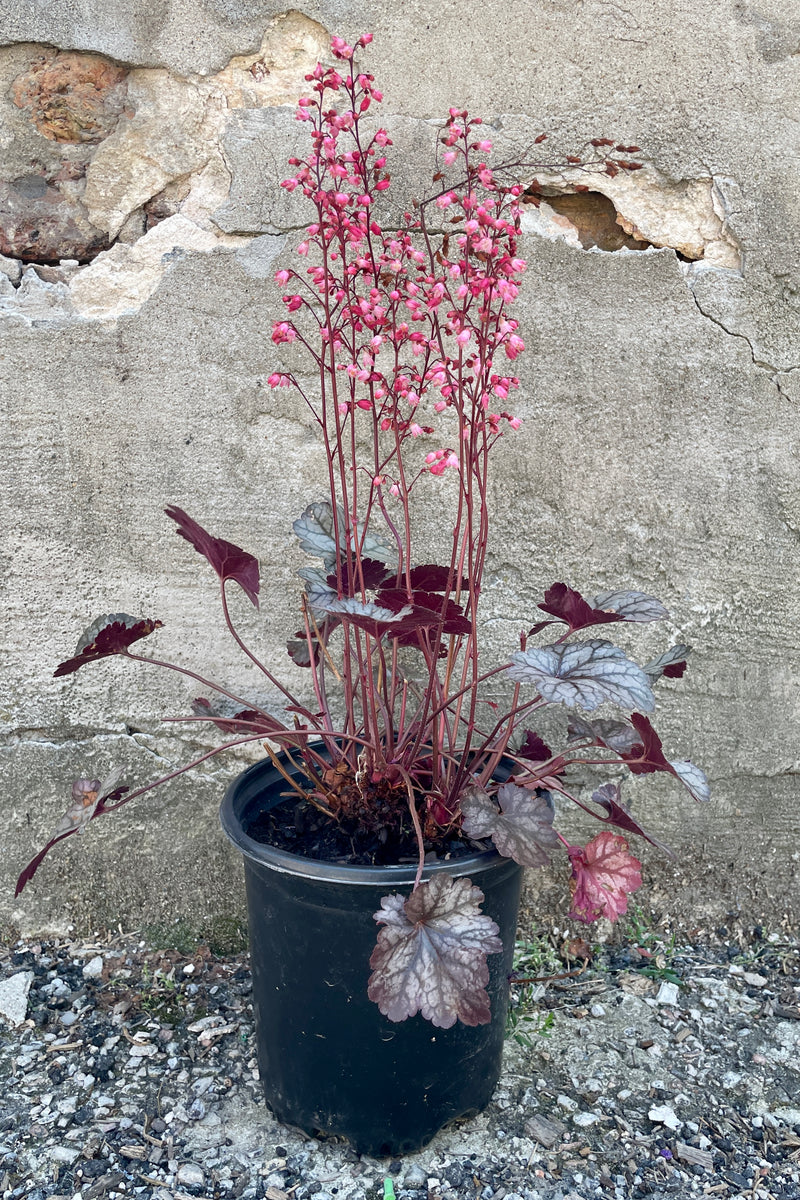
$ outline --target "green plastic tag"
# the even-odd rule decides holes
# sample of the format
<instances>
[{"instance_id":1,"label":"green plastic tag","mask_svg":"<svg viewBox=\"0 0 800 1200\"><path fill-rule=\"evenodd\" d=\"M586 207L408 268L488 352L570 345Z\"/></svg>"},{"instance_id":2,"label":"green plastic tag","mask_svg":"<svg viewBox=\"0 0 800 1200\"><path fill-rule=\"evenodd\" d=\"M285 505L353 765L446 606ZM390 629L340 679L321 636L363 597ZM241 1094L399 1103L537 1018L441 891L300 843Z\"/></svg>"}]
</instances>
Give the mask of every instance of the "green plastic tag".
<instances>
[{"instance_id":1,"label":"green plastic tag","mask_svg":"<svg viewBox=\"0 0 800 1200\"><path fill-rule=\"evenodd\" d=\"M387 1177L384 1181L384 1200L396 1200L392 1179Z\"/></svg>"}]
</instances>

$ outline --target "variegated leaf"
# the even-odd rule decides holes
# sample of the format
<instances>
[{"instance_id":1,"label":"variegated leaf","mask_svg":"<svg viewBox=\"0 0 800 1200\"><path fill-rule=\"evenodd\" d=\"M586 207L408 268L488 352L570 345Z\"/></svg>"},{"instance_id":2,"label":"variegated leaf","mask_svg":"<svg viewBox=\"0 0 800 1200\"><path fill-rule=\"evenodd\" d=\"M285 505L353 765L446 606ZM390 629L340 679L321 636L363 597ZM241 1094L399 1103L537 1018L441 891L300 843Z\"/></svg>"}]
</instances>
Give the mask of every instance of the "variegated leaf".
<instances>
[{"instance_id":1,"label":"variegated leaf","mask_svg":"<svg viewBox=\"0 0 800 1200\"><path fill-rule=\"evenodd\" d=\"M594 598L593 604L597 608L618 614L625 621L645 623L665 618L670 614L661 602L651 595L636 590L618 590L603 593Z\"/></svg>"},{"instance_id":2,"label":"variegated leaf","mask_svg":"<svg viewBox=\"0 0 800 1200\"><path fill-rule=\"evenodd\" d=\"M669 764L672 770L685 786L696 800L705 802L710 800L710 788L707 778L701 769L689 761L671 761Z\"/></svg>"},{"instance_id":3,"label":"variegated leaf","mask_svg":"<svg viewBox=\"0 0 800 1200\"><path fill-rule=\"evenodd\" d=\"M513 680L533 683L544 700L592 711L605 701L627 709L653 710L655 702L648 678L639 666L626 657L622 650L605 641L594 639L588 641L559 644L516 652L507 671Z\"/></svg>"},{"instance_id":4,"label":"variegated leaf","mask_svg":"<svg viewBox=\"0 0 800 1200\"><path fill-rule=\"evenodd\" d=\"M672 678L679 678L684 674L686 667L686 660L691 651L690 646L683 644L676 644L655 659L644 665L643 670L654 683L662 676Z\"/></svg>"},{"instance_id":5,"label":"variegated leaf","mask_svg":"<svg viewBox=\"0 0 800 1200\"><path fill-rule=\"evenodd\" d=\"M491 837L498 852L523 866L542 867L550 860L547 851L558 846L558 838L553 827L553 809L546 795L520 787L512 783L505 783L497 791L498 809L487 792L478 785L470 785L463 793L460 804L463 817L462 828L470 837L479 838Z\"/></svg>"},{"instance_id":6,"label":"variegated leaf","mask_svg":"<svg viewBox=\"0 0 800 1200\"><path fill-rule=\"evenodd\" d=\"M479 910L484 894L467 879L440 873L416 888L408 900L397 894L384 897L373 919L383 925L369 963L372 970L367 993L389 1020L402 1021L418 1012L438 1028L451 1028L457 1019L470 1026L489 1023L491 1016L486 986L489 979L487 955L503 951L496 924Z\"/></svg>"}]
</instances>

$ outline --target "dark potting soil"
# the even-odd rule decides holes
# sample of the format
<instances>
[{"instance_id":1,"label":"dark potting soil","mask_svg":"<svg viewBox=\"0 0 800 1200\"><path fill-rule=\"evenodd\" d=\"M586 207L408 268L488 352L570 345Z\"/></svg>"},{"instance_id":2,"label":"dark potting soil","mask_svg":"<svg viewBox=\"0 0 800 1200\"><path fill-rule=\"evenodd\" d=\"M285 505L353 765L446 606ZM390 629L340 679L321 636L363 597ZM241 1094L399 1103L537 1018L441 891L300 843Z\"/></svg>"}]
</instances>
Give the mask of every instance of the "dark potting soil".
<instances>
[{"instance_id":1,"label":"dark potting soil","mask_svg":"<svg viewBox=\"0 0 800 1200\"><path fill-rule=\"evenodd\" d=\"M246 827L246 833L255 841L310 859L358 866L412 864L418 861L417 843L410 817L396 829L366 830L344 820L337 821L325 815L307 801L288 799L268 811L259 812ZM459 858L488 848L488 844L457 838L425 839L426 856L429 862Z\"/></svg>"}]
</instances>

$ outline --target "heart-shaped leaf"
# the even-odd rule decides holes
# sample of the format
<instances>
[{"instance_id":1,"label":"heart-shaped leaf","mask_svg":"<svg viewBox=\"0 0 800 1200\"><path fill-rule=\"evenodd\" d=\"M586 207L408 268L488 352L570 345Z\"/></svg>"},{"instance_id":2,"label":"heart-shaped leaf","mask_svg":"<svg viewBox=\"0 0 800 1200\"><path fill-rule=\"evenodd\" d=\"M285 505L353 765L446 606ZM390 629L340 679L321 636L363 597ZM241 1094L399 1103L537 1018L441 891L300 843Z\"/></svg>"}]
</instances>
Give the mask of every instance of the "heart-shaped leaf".
<instances>
[{"instance_id":1,"label":"heart-shaped leaf","mask_svg":"<svg viewBox=\"0 0 800 1200\"><path fill-rule=\"evenodd\" d=\"M661 602L649 594L633 590L617 590L603 593L595 598L593 602L596 608L618 615L623 621L646 623L665 618L670 614Z\"/></svg>"},{"instance_id":2,"label":"heart-shaped leaf","mask_svg":"<svg viewBox=\"0 0 800 1200\"><path fill-rule=\"evenodd\" d=\"M167 516L177 523L177 532L207 559L223 584L228 580L237 583L257 609L260 583L258 561L254 556L228 541L211 535L181 509L171 505L165 511Z\"/></svg>"},{"instance_id":3,"label":"heart-shaped leaf","mask_svg":"<svg viewBox=\"0 0 800 1200\"><path fill-rule=\"evenodd\" d=\"M594 639L589 641L559 644L516 652L507 671L512 679L534 683L543 699L551 703L560 703L590 711L607 701L628 709L636 708L651 712L655 703L648 678L639 666L627 658L622 650L605 641Z\"/></svg>"},{"instance_id":4,"label":"heart-shaped leaf","mask_svg":"<svg viewBox=\"0 0 800 1200\"><path fill-rule=\"evenodd\" d=\"M570 886L572 893L572 906L568 916L588 924L602 917L613 921L627 911L628 896L642 885L641 863L629 853L627 841L622 837L604 830L584 847L568 847L572 870Z\"/></svg>"},{"instance_id":5,"label":"heart-shaped leaf","mask_svg":"<svg viewBox=\"0 0 800 1200\"><path fill-rule=\"evenodd\" d=\"M669 678L681 678L685 672L687 665L687 658L692 649L686 644L676 644L655 659L644 665L643 670L654 683L662 676Z\"/></svg>"},{"instance_id":6,"label":"heart-shaped leaf","mask_svg":"<svg viewBox=\"0 0 800 1200\"><path fill-rule=\"evenodd\" d=\"M424 564L410 569L410 581L412 589L417 589L429 592L444 592L448 590L454 591L459 581L456 573L451 577L449 568L433 564ZM460 581L462 589L466 589L468 585L468 580L463 577Z\"/></svg>"},{"instance_id":7,"label":"heart-shaped leaf","mask_svg":"<svg viewBox=\"0 0 800 1200\"><path fill-rule=\"evenodd\" d=\"M419 1012L439 1028L451 1028L457 1019L470 1026L489 1023L491 1016L486 986L489 978L487 955L503 951L497 925L479 910L484 894L467 879L438 874L415 889L408 899L396 894L384 898L374 920L383 925L369 963L373 971L368 984L368 995L391 1021L401 1021Z\"/></svg>"},{"instance_id":8,"label":"heart-shaped leaf","mask_svg":"<svg viewBox=\"0 0 800 1200\"><path fill-rule=\"evenodd\" d=\"M327 501L311 503L293 524L293 528L300 541L300 548L307 553L321 558L328 572L336 565L336 552L335 527L332 505ZM358 538L358 552L363 561L368 559L394 566L397 560L397 550L383 537L367 532ZM340 549L346 545L345 531L346 527L345 514L337 505L337 519ZM351 540L351 549L356 550L355 539Z\"/></svg>"},{"instance_id":9,"label":"heart-shaped leaf","mask_svg":"<svg viewBox=\"0 0 800 1200\"><path fill-rule=\"evenodd\" d=\"M542 790L532 791L507 782L499 788L497 794L498 807L484 789L478 785L469 785L462 795L460 804L463 817L462 828L470 838L491 838L498 852L523 866L542 867L550 860L547 851L556 848L559 840L553 826L554 811L550 794Z\"/></svg>"},{"instance_id":10,"label":"heart-shaped leaf","mask_svg":"<svg viewBox=\"0 0 800 1200\"><path fill-rule=\"evenodd\" d=\"M115 613L100 617L85 631L79 640L74 657L61 663L54 672L55 677L63 676L74 672L87 663L118 654L124 654L131 644L149 635L158 628L162 627L162 621L151 619L138 619L123 613Z\"/></svg>"}]
</instances>

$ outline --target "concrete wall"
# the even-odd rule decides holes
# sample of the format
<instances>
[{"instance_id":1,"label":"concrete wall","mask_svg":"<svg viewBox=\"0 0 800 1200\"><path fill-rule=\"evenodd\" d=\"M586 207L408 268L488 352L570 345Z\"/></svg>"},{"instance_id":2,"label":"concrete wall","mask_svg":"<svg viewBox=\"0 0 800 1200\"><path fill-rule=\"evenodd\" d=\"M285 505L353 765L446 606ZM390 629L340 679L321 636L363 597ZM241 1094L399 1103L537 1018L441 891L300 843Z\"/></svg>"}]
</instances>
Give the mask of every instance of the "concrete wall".
<instances>
[{"instance_id":1,"label":"concrete wall","mask_svg":"<svg viewBox=\"0 0 800 1200\"><path fill-rule=\"evenodd\" d=\"M500 159L547 130L549 156L603 134L643 147L646 168L631 177L593 179L590 203L569 199L575 179L532 169L553 200L529 211L523 250L530 264L518 311L529 351L519 362L523 427L496 454L496 518L484 604L489 653L507 654L546 585L560 578L587 592L636 586L662 597L672 614L667 631L645 628L642 652L657 652L665 635L692 643L695 657L684 681L667 685L658 724L669 756L699 761L712 777L713 804L700 808L663 777L634 787L639 816L684 854L676 868L645 854L655 906L694 924L732 911L754 919L797 918L800 653L798 430L800 391L800 189L796 123L800 92L800 23L792 0L628 0L533 0L525 6L393 3L316 2L287 14L265 0L90 0L0 4L0 355L4 629L1 691L4 839L0 850L0 915L16 928L146 924L179 915L196 922L240 908L239 866L216 830L216 801L232 766L204 769L58 848L19 903L11 900L12 879L64 812L72 779L120 763L138 781L189 758L199 743L158 723L163 712L185 711L189 689L177 678L111 661L58 681L51 671L100 612L124 611L165 621L152 647L273 701L218 627L214 578L161 515L165 503L179 503L213 530L260 555L265 594L261 617L240 613L270 667L305 689L309 679L287 663L283 642L295 630L298 552L290 522L321 490L321 450L295 402L265 386L281 359L268 334L278 308L274 269L289 259L304 213L277 185L299 133L292 106L331 35L376 34L366 60L386 94L382 117L395 139L393 205L426 188L438 121L454 103L486 118ZM565 880L558 870L535 881L541 912L552 912Z\"/></svg>"}]
</instances>

